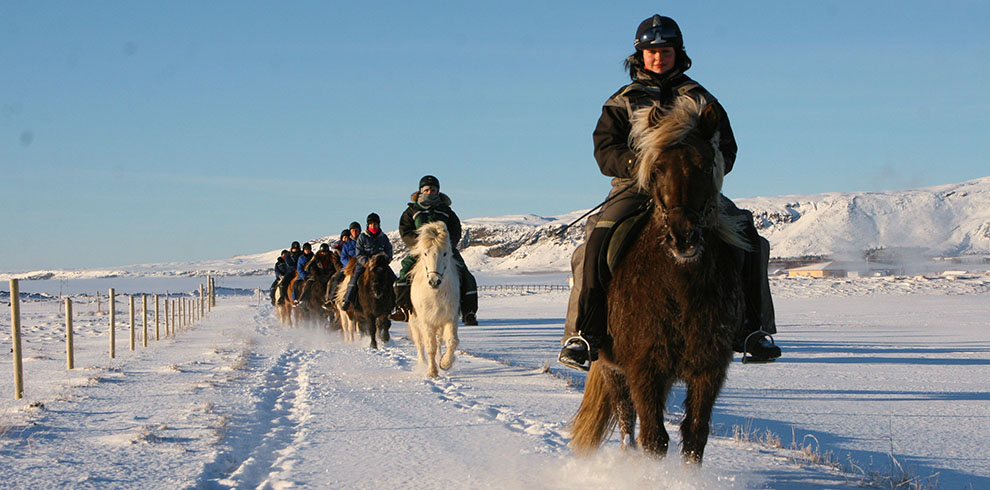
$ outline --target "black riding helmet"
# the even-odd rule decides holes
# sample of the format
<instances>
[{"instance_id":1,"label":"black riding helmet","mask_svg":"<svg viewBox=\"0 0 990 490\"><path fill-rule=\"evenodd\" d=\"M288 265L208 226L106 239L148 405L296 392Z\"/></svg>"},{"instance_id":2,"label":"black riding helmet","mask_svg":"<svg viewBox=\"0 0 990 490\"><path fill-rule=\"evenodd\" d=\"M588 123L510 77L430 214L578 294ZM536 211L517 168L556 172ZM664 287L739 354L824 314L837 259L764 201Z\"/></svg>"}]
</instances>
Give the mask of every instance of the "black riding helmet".
<instances>
[{"instance_id":1,"label":"black riding helmet","mask_svg":"<svg viewBox=\"0 0 990 490\"><path fill-rule=\"evenodd\" d=\"M319 252L325 252L329 253L330 249L328 244L326 243L322 243L319 248Z\"/></svg>"},{"instance_id":2,"label":"black riding helmet","mask_svg":"<svg viewBox=\"0 0 990 490\"><path fill-rule=\"evenodd\" d=\"M353 229L361 230L361 226L358 222L354 221L350 223L348 230Z\"/></svg>"},{"instance_id":3,"label":"black riding helmet","mask_svg":"<svg viewBox=\"0 0 990 490\"><path fill-rule=\"evenodd\" d=\"M641 22L636 32L636 37L634 42L634 46L637 51L641 51L645 49L652 48L672 47L676 49L683 49L683 41L681 32L676 22L671 18L659 15L655 15Z\"/></svg>"},{"instance_id":4,"label":"black riding helmet","mask_svg":"<svg viewBox=\"0 0 990 490\"><path fill-rule=\"evenodd\" d=\"M439 180L435 176L431 175L426 175L420 179L419 184L419 190L426 186L435 187L439 192L440 185Z\"/></svg>"},{"instance_id":5,"label":"black riding helmet","mask_svg":"<svg viewBox=\"0 0 990 490\"><path fill-rule=\"evenodd\" d=\"M303 245L303 251L312 251L312 247L311 243L307 242Z\"/></svg>"},{"instance_id":6,"label":"black riding helmet","mask_svg":"<svg viewBox=\"0 0 990 490\"><path fill-rule=\"evenodd\" d=\"M300 248L300 243L297 241L293 241L290 247L290 250L299 250Z\"/></svg>"},{"instance_id":7,"label":"black riding helmet","mask_svg":"<svg viewBox=\"0 0 990 490\"><path fill-rule=\"evenodd\" d=\"M381 221L379 215L373 212L367 216L366 224L367 223L369 224L374 223L380 225Z\"/></svg>"}]
</instances>

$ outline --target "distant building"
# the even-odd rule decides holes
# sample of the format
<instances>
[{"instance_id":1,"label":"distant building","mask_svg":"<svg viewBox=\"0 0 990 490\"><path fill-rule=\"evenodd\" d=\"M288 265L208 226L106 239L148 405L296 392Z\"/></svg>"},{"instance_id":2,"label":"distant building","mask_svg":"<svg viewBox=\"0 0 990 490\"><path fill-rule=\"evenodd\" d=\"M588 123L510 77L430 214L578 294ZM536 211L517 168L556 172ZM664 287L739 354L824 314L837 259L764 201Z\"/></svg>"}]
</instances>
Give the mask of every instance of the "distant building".
<instances>
[{"instance_id":1,"label":"distant building","mask_svg":"<svg viewBox=\"0 0 990 490\"><path fill-rule=\"evenodd\" d=\"M787 272L788 277L805 277L828 278L859 277L866 277L887 276L896 273L893 267L883 264L873 264L862 262L826 261L805 266L788 269Z\"/></svg>"}]
</instances>

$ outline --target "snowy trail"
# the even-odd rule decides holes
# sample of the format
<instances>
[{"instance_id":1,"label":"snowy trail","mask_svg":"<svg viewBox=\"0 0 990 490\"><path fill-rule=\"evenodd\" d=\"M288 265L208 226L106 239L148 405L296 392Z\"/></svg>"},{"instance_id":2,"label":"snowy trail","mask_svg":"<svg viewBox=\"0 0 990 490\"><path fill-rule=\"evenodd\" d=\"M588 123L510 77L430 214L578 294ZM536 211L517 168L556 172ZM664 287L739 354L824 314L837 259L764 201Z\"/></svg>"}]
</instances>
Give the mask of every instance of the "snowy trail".
<instances>
[{"instance_id":1,"label":"snowy trail","mask_svg":"<svg viewBox=\"0 0 990 490\"><path fill-rule=\"evenodd\" d=\"M677 425L668 423L672 456L660 461L619 450L616 436L593 458L575 458L567 447L566 425L580 401L583 378L551 363L549 374L542 365L557 349L564 295L486 296L484 325L461 329L462 349L452 370L435 379L425 379L401 322L392 326L393 342L374 352L362 341L349 344L322 330L278 327L268 306L256 306L250 298L229 298L196 327L138 352L119 351L118 360L88 362L61 379L57 343L33 344L29 369L54 368L47 384L29 384L28 396L44 406L6 402L0 417L0 480L14 487L159 488L591 488L728 488L825 489L858 487L858 478L807 462L791 450L732 440L731 424L774 429L782 438L814 431L826 450L847 449L858 457L885 457L877 442L890 428L871 429L877 409L884 421L901 412L933 426L920 428L922 435L951 430L964 435L967 427L947 424L944 408L953 406L966 421L983 413L977 379L966 383L963 372L987 368L985 349L965 328L954 334L942 333L942 344L921 350L902 339L886 343L888 335L919 328L896 315L909 302L931 308L923 297L894 302L871 318L850 298L782 301L780 312L801 325L784 324L789 359L752 369L735 364L715 413L716 426L701 470L684 467L677 456ZM987 309L976 298L938 299L951 307L937 316L952 326L976 322ZM36 309L33 335L56 338L57 321ZM97 321L80 344L87 349L106 349ZM943 477L957 481L981 481L979 466L970 475L943 467ZM809 305L830 305L834 300L850 310L821 318ZM984 465L983 457L962 447L940 453ZM683 388L674 388L670 420L677 421ZM862 380L883 382L879 390L849 391ZM901 447L910 464L923 449L921 444ZM894 433L901 443L912 441L916 431ZM906 406L884 393L908 395ZM897 365L906 362L911 371L883 370ZM916 369L930 380L904 377ZM869 359L864 349L872 349L884 357ZM858 397L854 405L834 394ZM924 406L909 403L925 393Z\"/></svg>"}]
</instances>

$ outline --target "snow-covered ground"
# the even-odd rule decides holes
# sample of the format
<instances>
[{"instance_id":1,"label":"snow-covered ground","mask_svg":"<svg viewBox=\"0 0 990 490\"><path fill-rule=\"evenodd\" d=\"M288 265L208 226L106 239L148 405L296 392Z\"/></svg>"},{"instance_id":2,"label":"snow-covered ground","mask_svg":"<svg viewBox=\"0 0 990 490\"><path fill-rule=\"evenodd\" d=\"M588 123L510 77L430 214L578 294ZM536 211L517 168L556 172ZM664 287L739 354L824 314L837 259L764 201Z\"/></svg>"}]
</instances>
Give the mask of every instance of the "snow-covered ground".
<instances>
[{"instance_id":1,"label":"snow-covered ground","mask_svg":"<svg viewBox=\"0 0 990 490\"><path fill-rule=\"evenodd\" d=\"M180 335L128 351L125 305L119 301L117 359L107 360L107 313L97 313L91 296L75 296L76 370L65 371L63 325L57 301L40 293L22 301L25 398L13 400L9 307L0 316L0 486L22 488L74 487L103 488L620 488L853 488L870 481L888 489L897 483L887 477L909 475L920 488L990 488L990 432L985 428L990 418L990 276L772 280L784 357L769 365L733 365L717 406L704 466L686 469L675 456L660 461L621 451L614 437L595 458L578 459L568 451L566 424L579 404L584 375L554 364L566 306L566 292L497 294L482 292L479 327L461 327L461 353L452 370L436 380L425 380L402 322L393 325L393 342L377 352L320 330L280 328L267 304L258 305L254 295L222 295L214 312ZM192 291L155 276L119 287L136 292ZM670 404L670 432L675 439L683 390L676 388ZM44 283L48 294L75 289L72 283L25 281L22 292ZM266 287L264 278L256 277L239 287ZM527 278L501 277L502 282L523 283Z\"/></svg>"}]
</instances>

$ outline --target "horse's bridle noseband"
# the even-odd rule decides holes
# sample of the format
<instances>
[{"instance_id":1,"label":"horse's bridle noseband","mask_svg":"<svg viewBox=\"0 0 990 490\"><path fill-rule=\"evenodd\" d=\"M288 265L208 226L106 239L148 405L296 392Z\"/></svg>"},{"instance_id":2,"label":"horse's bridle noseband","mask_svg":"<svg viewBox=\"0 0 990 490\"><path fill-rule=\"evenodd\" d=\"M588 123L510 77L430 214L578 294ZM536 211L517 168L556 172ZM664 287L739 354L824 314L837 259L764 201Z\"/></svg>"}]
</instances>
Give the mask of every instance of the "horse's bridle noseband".
<instances>
[{"instance_id":1,"label":"horse's bridle noseband","mask_svg":"<svg viewBox=\"0 0 990 490\"><path fill-rule=\"evenodd\" d=\"M429 270L426 264L423 265L423 266L427 275L429 275L433 274L437 275L439 280L442 281L444 276L447 271L448 270L441 271L438 269L434 271ZM437 262L440 263L440 261Z\"/></svg>"}]
</instances>

